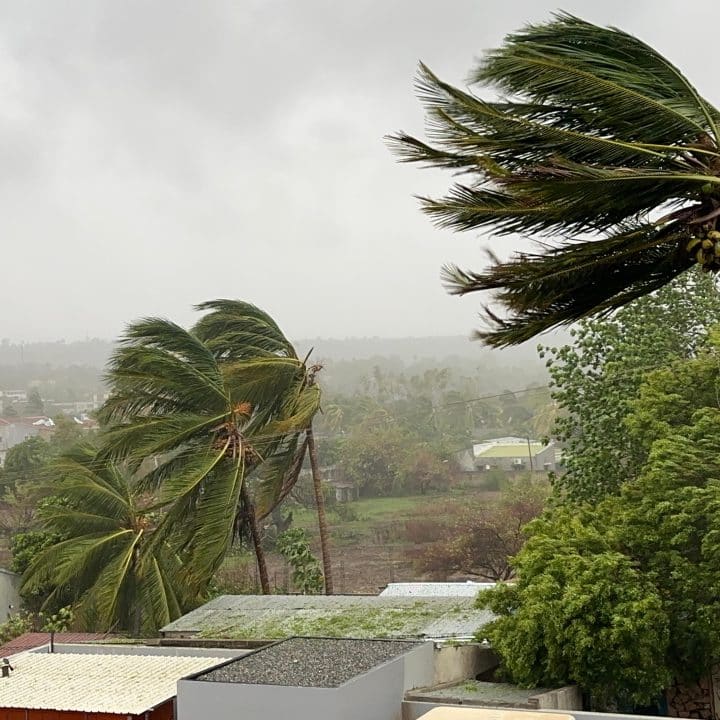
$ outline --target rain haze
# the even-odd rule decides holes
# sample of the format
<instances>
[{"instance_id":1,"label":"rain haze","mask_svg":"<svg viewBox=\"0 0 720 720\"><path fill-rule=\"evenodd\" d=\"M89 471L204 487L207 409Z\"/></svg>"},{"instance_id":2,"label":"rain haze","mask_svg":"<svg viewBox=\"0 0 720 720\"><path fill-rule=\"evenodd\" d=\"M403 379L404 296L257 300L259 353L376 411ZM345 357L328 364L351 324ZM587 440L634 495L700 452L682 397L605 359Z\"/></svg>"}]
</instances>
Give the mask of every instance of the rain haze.
<instances>
[{"instance_id":1,"label":"rain haze","mask_svg":"<svg viewBox=\"0 0 720 720\"><path fill-rule=\"evenodd\" d=\"M547 19L558 6L533 0L428 2L424 0L337 2L110 1L0 2L0 185L4 242L2 296L5 300L0 336L19 341L116 336L127 322L144 315L165 315L183 324L192 321L192 304L219 296L250 300L273 314L290 337L469 335L478 324L479 297L459 299L446 295L439 280L440 265L451 261L468 268L482 265L489 236L436 230L420 212L413 194L441 194L450 175L396 164L383 142L383 135L398 130L423 133L423 113L412 86L419 59L447 81L462 84L476 57L526 22ZM676 63L710 101L720 101L710 49L716 46L717 2L587 0L565 3L563 9L597 23L616 25L638 35ZM526 239L500 239L493 244L501 254L530 245Z\"/></svg>"}]
</instances>

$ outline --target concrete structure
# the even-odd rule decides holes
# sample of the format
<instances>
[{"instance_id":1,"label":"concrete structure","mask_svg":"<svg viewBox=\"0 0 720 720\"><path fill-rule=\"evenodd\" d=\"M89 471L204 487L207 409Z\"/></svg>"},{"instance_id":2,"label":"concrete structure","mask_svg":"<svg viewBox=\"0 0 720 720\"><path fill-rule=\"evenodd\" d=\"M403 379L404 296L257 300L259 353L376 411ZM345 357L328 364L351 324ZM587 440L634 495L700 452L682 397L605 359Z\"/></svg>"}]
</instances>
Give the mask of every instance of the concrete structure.
<instances>
[{"instance_id":1,"label":"concrete structure","mask_svg":"<svg viewBox=\"0 0 720 720\"><path fill-rule=\"evenodd\" d=\"M474 597L408 597L341 595L301 595L239 596L225 595L215 599L162 628L161 633L165 638L198 636L250 640L271 640L296 636L415 639L426 640L472 640L476 632L494 618L491 612L475 607Z\"/></svg>"},{"instance_id":2,"label":"concrete structure","mask_svg":"<svg viewBox=\"0 0 720 720\"><path fill-rule=\"evenodd\" d=\"M464 582L410 582L390 583L378 594L383 597L476 597L479 591L496 587L494 582L477 582L468 580Z\"/></svg>"},{"instance_id":3,"label":"concrete structure","mask_svg":"<svg viewBox=\"0 0 720 720\"><path fill-rule=\"evenodd\" d=\"M566 712L513 709L485 708L467 708L450 705L440 705L428 703L418 703L405 701L402 708L402 720L459 720L551 720L560 718L564 720L657 720L657 717L638 715L606 713L591 711L570 711Z\"/></svg>"},{"instance_id":4,"label":"concrete structure","mask_svg":"<svg viewBox=\"0 0 720 720\"><path fill-rule=\"evenodd\" d=\"M567 715L563 713L540 713L528 712L521 715L511 710L498 710L486 708L478 708L474 709L463 708L438 707L421 716L427 720L573 720L572 715Z\"/></svg>"},{"instance_id":5,"label":"concrete structure","mask_svg":"<svg viewBox=\"0 0 720 720\"><path fill-rule=\"evenodd\" d=\"M174 702L177 681L182 677L218 665L225 661L225 657L173 656L156 656L145 654L112 654L106 651L87 654L57 652L52 653L35 650L15 655L11 662L12 670L7 677L0 678L0 718L10 720L16 718L36 720L115 720L122 716L128 720L171 720L175 717Z\"/></svg>"},{"instance_id":6,"label":"concrete structure","mask_svg":"<svg viewBox=\"0 0 720 720\"><path fill-rule=\"evenodd\" d=\"M480 709L452 708L443 707L433 709L423 716L427 720L573 720L572 715L557 713L539 713L529 712L522 715L513 711L500 711L493 709Z\"/></svg>"},{"instance_id":7,"label":"concrete structure","mask_svg":"<svg viewBox=\"0 0 720 720\"><path fill-rule=\"evenodd\" d=\"M568 686L556 689L532 688L528 689L504 683L465 680L464 682L445 686L418 690L407 693L405 699L410 702L440 703L466 706L540 710L582 710L582 695L578 686Z\"/></svg>"},{"instance_id":8,"label":"concrete structure","mask_svg":"<svg viewBox=\"0 0 720 720\"><path fill-rule=\"evenodd\" d=\"M434 651L433 665L434 669L432 687L442 687L491 674L494 669L499 666L499 658L489 646L478 643L466 643L457 645L436 645Z\"/></svg>"},{"instance_id":9,"label":"concrete structure","mask_svg":"<svg viewBox=\"0 0 720 720\"><path fill-rule=\"evenodd\" d=\"M239 716L246 720L319 720L399 720L404 691L428 682L432 675L432 643L403 643L391 642L393 646L406 645L407 649L393 650L389 659L354 676L342 683L331 687L275 684L255 684L250 682L208 681L206 672L179 681L177 698L178 720L196 720L201 717L216 720L236 720ZM280 646L297 641L308 642L305 638L295 638L260 650L256 654L273 651L277 654ZM324 660L309 650L305 661L311 667ZM357 641L342 639L331 639L333 643L381 643L389 641ZM233 663L240 665L252 656L247 656ZM276 666L277 660L275 656L271 663ZM319 642L318 637L308 640Z\"/></svg>"},{"instance_id":10,"label":"concrete structure","mask_svg":"<svg viewBox=\"0 0 720 720\"><path fill-rule=\"evenodd\" d=\"M0 568L0 622L5 622L11 614L17 612L20 608L21 599L19 593L21 577L13 572Z\"/></svg>"},{"instance_id":11,"label":"concrete structure","mask_svg":"<svg viewBox=\"0 0 720 720\"><path fill-rule=\"evenodd\" d=\"M476 469L480 471L489 471L495 469L511 472L535 471L539 472L556 470L556 449L553 443L546 445L528 438L510 437L504 437L489 440L473 445L472 458Z\"/></svg>"}]
</instances>

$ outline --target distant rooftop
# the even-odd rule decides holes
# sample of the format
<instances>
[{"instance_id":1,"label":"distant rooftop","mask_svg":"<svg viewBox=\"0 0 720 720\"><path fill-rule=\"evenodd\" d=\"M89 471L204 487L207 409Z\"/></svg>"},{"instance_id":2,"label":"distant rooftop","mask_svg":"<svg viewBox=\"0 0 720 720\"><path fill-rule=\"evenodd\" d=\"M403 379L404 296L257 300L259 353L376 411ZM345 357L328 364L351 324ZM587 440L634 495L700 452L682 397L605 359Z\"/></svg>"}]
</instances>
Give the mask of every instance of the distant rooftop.
<instances>
[{"instance_id":1,"label":"distant rooftop","mask_svg":"<svg viewBox=\"0 0 720 720\"><path fill-rule=\"evenodd\" d=\"M485 583L470 581L464 582L418 582L390 583L379 595L383 597L476 597L479 591L495 587L495 583Z\"/></svg>"},{"instance_id":2,"label":"distant rooftop","mask_svg":"<svg viewBox=\"0 0 720 720\"><path fill-rule=\"evenodd\" d=\"M1 646L0 647L0 658L9 657L15 654L46 645L50 642L50 634L46 632L29 632L21 635ZM85 633L57 632L54 637L55 643L91 643L105 641L113 636L104 633Z\"/></svg>"},{"instance_id":3,"label":"distant rooftop","mask_svg":"<svg viewBox=\"0 0 720 720\"><path fill-rule=\"evenodd\" d=\"M203 681L307 687L338 687L351 679L403 654L416 647L418 643L397 641L332 638L305 638L295 637L259 650L201 675L195 679Z\"/></svg>"},{"instance_id":4,"label":"distant rooftop","mask_svg":"<svg viewBox=\"0 0 720 720\"><path fill-rule=\"evenodd\" d=\"M444 640L451 639L471 639L475 632L493 619L492 613L474 607L474 597L411 596L309 595L225 595L215 599L162 628L161 633L170 637L199 635L204 637L261 640L299 636L362 638L422 639Z\"/></svg>"},{"instance_id":5,"label":"distant rooftop","mask_svg":"<svg viewBox=\"0 0 720 720\"><path fill-rule=\"evenodd\" d=\"M484 441L473 445L473 453L476 458L501 458L516 457L527 458L529 453L534 456L548 447L548 446L534 440L529 441L529 448L527 438L513 437L503 437Z\"/></svg>"},{"instance_id":6,"label":"distant rooftop","mask_svg":"<svg viewBox=\"0 0 720 720\"><path fill-rule=\"evenodd\" d=\"M213 657L81 654L23 653L12 659L13 670L8 678L0 679L0 707L86 713L104 713L122 715L140 715L176 696L176 683L180 678L209 668L224 662L227 658Z\"/></svg>"}]
</instances>

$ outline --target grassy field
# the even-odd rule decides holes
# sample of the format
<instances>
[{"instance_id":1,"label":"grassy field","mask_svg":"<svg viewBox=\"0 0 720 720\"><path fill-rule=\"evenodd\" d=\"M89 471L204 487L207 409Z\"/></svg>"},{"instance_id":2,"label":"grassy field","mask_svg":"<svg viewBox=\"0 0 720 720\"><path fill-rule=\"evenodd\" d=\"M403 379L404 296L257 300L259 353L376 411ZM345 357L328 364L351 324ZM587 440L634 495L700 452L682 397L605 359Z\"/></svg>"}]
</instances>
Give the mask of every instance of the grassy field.
<instances>
[{"instance_id":1,"label":"grassy field","mask_svg":"<svg viewBox=\"0 0 720 720\"><path fill-rule=\"evenodd\" d=\"M428 495L361 499L336 507L329 507L327 513L332 546L332 556L336 593L375 593L388 583L426 579L418 569L417 561L426 546L444 536L443 523L451 523L454 515L467 505L468 501L492 501L499 493L470 489L456 489L449 493ZM253 558L246 554L242 556L229 556L222 573L231 582L248 582L252 585L256 580ZM307 529L314 552L318 553L316 516L314 510L296 507L293 510L293 526ZM272 582L278 590L287 589L289 584L288 572L283 559L273 553L268 554L268 563Z\"/></svg>"}]
</instances>

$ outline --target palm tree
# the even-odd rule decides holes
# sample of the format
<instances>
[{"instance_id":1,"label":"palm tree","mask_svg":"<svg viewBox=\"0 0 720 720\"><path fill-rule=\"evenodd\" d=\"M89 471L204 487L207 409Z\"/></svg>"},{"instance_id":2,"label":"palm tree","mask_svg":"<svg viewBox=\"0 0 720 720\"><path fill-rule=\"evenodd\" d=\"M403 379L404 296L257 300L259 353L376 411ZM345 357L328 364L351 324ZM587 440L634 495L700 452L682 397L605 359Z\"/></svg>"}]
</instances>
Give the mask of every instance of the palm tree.
<instances>
[{"instance_id":1,"label":"palm tree","mask_svg":"<svg viewBox=\"0 0 720 720\"><path fill-rule=\"evenodd\" d=\"M68 452L52 463L58 479L53 487L58 499L40 510L45 528L66 539L47 548L35 558L23 576L22 591L33 591L50 586L52 590L43 607L68 598L74 600L76 617L87 625L98 625L107 629L115 627L131 630L136 634L155 631L187 611L189 598L176 579L181 561L168 543L156 537L157 517L146 494L132 476L119 465L98 460L94 449L84 446Z\"/></svg>"},{"instance_id":2,"label":"palm tree","mask_svg":"<svg viewBox=\"0 0 720 720\"><path fill-rule=\"evenodd\" d=\"M281 408L280 419L267 425L266 432L285 434L286 445L283 453L277 454L277 464L269 463L262 469L264 497L273 499L263 505L264 515L269 514L272 504L287 496L296 480L306 451L310 461L318 521L325 590L326 594L333 594L333 581L330 550L321 474L312 422L320 407L320 389L317 383L317 374L323 367L318 364L308 364L309 355L301 361L294 347L269 315L252 304L237 300L220 299L201 304L196 308L207 313L195 324L194 332L214 354L218 362L240 369L250 365L260 374L265 367L269 376L274 378L273 393ZM297 371L279 375L274 371L275 363L289 361ZM304 432L302 440L298 428Z\"/></svg>"},{"instance_id":3,"label":"palm tree","mask_svg":"<svg viewBox=\"0 0 720 720\"><path fill-rule=\"evenodd\" d=\"M143 475L143 487L159 493L159 502L165 510L157 532L173 544L183 561L182 581L196 593L204 589L221 563L230 544L241 526L247 526L255 548L263 592L269 592L269 583L260 541L255 502L248 490L248 477L263 464L267 473L266 483L284 490L284 472L297 467L297 439L315 410L306 392L301 403L292 406L275 390L303 371L303 365L297 358L276 356L259 361L220 361L199 336L167 320L150 318L131 324L109 364L108 380L112 391L99 416L109 427L104 437L103 457L126 459L134 469L150 459L157 465Z\"/></svg>"},{"instance_id":4,"label":"palm tree","mask_svg":"<svg viewBox=\"0 0 720 720\"><path fill-rule=\"evenodd\" d=\"M492 87L501 99L490 101L447 84L422 65L417 87L427 110L432 146L401 132L389 140L401 160L463 172L468 180L455 184L444 199L422 198L423 209L441 226L463 231L490 228L502 236L521 232L549 239L535 253L517 253L505 262L491 254L491 267L478 273L447 265L444 275L451 293L458 294L492 289L510 317L502 318L486 309L491 329L477 334L492 346L516 344L552 327L595 314L607 313L659 288L695 264L712 273L720 269L720 232L715 228L720 214L720 114L667 59L638 39L617 29L600 27L563 13L546 24L532 25L506 38L503 46L488 53L473 72L469 81Z\"/></svg>"}]
</instances>

